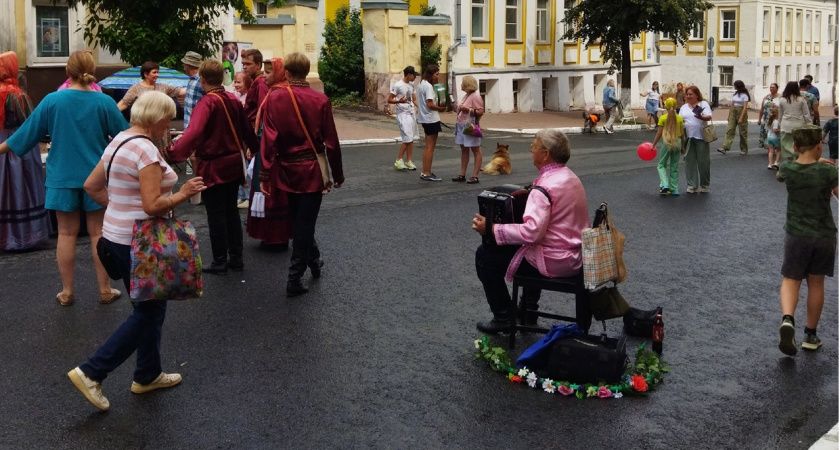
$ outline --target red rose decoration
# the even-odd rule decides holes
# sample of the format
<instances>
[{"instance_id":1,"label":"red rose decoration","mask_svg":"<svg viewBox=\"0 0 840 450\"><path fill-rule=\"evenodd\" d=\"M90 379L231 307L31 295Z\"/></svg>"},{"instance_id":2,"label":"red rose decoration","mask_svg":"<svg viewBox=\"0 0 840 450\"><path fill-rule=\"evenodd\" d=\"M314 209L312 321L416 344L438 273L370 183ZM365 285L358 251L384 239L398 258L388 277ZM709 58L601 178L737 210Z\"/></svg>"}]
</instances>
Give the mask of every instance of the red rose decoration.
<instances>
[{"instance_id":1,"label":"red rose decoration","mask_svg":"<svg viewBox=\"0 0 840 450\"><path fill-rule=\"evenodd\" d=\"M647 391L647 383L644 377L640 375L636 375L631 378L631 385L636 391L643 392Z\"/></svg>"}]
</instances>

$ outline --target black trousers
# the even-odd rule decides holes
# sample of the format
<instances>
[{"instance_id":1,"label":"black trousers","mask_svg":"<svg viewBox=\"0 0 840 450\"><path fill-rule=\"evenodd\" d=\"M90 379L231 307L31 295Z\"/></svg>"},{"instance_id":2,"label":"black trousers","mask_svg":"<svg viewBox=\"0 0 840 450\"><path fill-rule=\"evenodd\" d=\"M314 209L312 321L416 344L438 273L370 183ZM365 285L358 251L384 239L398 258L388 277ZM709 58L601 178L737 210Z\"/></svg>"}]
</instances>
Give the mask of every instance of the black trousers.
<instances>
[{"instance_id":1,"label":"black trousers","mask_svg":"<svg viewBox=\"0 0 840 450\"><path fill-rule=\"evenodd\" d=\"M314 236L316 224L323 196L321 192L313 193L288 193L290 211L293 223L293 235L292 252L289 271L289 281L300 280L306 269L307 265L312 265L321 256Z\"/></svg>"},{"instance_id":2,"label":"black trousers","mask_svg":"<svg viewBox=\"0 0 840 450\"><path fill-rule=\"evenodd\" d=\"M229 259L241 261L243 252L243 233L239 210L237 204L239 182L231 182L212 186L202 192L202 197L207 213L209 233L213 258L213 262L217 264L225 264Z\"/></svg>"},{"instance_id":3,"label":"black trousers","mask_svg":"<svg viewBox=\"0 0 840 450\"><path fill-rule=\"evenodd\" d=\"M480 245L476 251L476 271L479 279L482 283L487 301L496 319L503 320L509 320L508 312L511 301L511 295L505 280L505 275L512 259L519 246L488 246ZM527 305L528 309L537 310L541 291L537 289L529 289L523 288L520 305ZM533 276L540 276L539 271L524 258L517 270L517 274Z\"/></svg>"}]
</instances>

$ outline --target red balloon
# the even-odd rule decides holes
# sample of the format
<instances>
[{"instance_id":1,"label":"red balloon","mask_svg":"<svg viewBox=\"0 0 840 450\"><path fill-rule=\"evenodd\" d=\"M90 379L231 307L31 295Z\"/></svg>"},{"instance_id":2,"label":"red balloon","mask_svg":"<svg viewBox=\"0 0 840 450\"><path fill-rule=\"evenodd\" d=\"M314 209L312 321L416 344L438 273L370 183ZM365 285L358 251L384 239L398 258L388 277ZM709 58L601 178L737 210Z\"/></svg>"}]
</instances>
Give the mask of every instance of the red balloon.
<instances>
[{"instance_id":1,"label":"red balloon","mask_svg":"<svg viewBox=\"0 0 840 450\"><path fill-rule=\"evenodd\" d=\"M649 142L644 142L638 146L637 151L639 158L645 161L650 161L654 159L657 155L657 151L653 144Z\"/></svg>"}]
</instances>

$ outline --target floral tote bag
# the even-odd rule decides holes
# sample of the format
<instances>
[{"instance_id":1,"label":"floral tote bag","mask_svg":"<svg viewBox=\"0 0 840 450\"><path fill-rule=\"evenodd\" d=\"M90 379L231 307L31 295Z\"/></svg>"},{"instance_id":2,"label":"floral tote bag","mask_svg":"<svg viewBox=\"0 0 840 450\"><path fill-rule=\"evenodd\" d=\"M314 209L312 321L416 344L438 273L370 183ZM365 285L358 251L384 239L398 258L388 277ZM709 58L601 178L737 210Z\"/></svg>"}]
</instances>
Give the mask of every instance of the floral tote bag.
<instances>
[{"instance_id":1,"label":"floral tote bag","mask_svg":"<svg viewBox=\"0 0 840 450\"><path fill-rule=\"evenodd\" d=\"M131 246L131 265L130 298L134 300L182 300L201 297L203 289L202 276L202 265L194 226L188 221L177 220L173 217L155 217L148 219L135 221L134 234Z\"/></svg>"}]
</instances>

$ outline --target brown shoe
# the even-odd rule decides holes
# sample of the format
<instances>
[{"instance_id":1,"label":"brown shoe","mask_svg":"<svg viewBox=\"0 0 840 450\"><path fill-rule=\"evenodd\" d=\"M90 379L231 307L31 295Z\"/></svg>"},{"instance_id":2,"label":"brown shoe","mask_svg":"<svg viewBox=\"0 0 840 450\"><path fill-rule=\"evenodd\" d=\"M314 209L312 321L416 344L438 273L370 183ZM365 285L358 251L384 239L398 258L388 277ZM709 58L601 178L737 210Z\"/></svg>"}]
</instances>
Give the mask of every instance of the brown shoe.
<instances>
[{"instance_id":1,"label":"brown shoe","mask_svg":"<svg viewBox=\"0 0 840 450\"><path fill-rule=\"evenodd\" d=\"M56 300L63 306L71 306L74 302L74 295L72 294L64 294L63 292L59 292L56 296Z\"/></svg>"},{"instance_id":2,"label":"brown shoe","mask_svg":"<svg viewBox=\"0 0 840 450\"><path fill-rule=\"evenodd\" d=\"M121 291L112 288L109 293L100 293L99 298L99 304L109 304L121 297Z\"/></svg>"}]
</instances>

